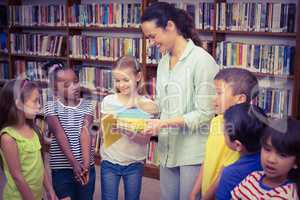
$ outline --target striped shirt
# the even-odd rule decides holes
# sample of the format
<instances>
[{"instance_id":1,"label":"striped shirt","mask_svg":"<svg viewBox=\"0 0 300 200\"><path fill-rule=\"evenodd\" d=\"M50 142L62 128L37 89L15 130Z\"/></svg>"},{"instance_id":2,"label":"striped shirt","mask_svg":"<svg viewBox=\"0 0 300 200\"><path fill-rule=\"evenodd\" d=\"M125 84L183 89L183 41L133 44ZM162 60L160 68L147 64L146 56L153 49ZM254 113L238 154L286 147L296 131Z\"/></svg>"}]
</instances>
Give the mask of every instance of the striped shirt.
<instances>
[{"instance_id":1,"label":"striped shirt","mask_svg":"<svg viewBox=\"0 0 300 200\"><path fill-rule=\"evenodd\" d=\"M274 188L271 188L267 186L263 183L264 173L263 171L256 171L247 176L239 185L235 187L231 194L233 200L270 200L268 199L277 200L297 200L299 199L297 193L297 187L295 183L288 181Z\"/></svg>"},{"instance_id":2,"label":"striped shirt","mask_svg":"<svg viewBox=\"0 0 300 200\"><path fill-rule=\"evenodd\" d=\"M44 108L45 116L57 116L60 123L67 137L70 147L71 151L76 159L78 161L82 163L82 156L80 138L81 132L83 125L85 115L93 115L93 106L90 101L81 99L79 105L71 107L63 105L59 100L51 101L47 102ZM50 149L50 167L53 169L73 169L69 162L67 158L62 151L55 137L52 134L52 139ZM94 148L92 145L90 155L90 165L94 165Z\"/></svg>"}]
</instances>

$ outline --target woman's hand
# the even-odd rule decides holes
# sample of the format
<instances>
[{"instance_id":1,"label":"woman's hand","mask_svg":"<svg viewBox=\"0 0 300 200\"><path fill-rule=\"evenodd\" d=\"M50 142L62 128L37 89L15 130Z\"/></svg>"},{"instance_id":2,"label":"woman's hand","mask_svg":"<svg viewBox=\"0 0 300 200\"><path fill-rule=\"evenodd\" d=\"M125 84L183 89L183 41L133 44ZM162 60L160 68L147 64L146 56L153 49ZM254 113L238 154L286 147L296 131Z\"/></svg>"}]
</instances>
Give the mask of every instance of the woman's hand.
<instances>
[{"instance_id":1,"label":"woman's hand","mask_svg":"<svg viewBox=\"0 0 300 200\"><path fill-rule=\"evenodd\" d=\"M154 136L158 135L161 129L162 127L163 129L164 124L162 120L158 119L151 119L147 121L147 126L142 133L148 135Z\"/></svg>"}]
</instances>

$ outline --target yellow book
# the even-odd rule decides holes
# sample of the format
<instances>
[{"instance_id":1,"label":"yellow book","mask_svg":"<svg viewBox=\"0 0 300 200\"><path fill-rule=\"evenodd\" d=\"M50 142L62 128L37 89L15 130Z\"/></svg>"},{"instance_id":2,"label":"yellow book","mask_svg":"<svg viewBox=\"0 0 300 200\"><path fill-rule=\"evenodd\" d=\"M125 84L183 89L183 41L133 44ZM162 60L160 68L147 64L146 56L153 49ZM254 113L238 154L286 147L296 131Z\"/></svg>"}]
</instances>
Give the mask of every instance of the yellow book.
<instances>
[{"instance_id":1,"label":"yellow book","mask_svg":"<svg viewBox=\"0 0 300 200\"><path fill-rule=\"evenodd\" d=\"M104 144L103 142L104 148L107 148L114 143L119 140L122 136L123 135L131 136L140 132L146 127L147 123L148 122L144 119L130 118L117 118L113 115L111 114L106 116L101 119L101 125L103 136Z\"/></svg>"},{"instance_id":2,"label":"yellow book","mask_svg":"<svg viewBox=\"0 0 300 200\"><path fill-rule=\"evenodd\" d=\"M115 132L112 131L114 126L116 126L117 122L117 119L112 115L107 115L101 119L101 125L103 136L104 144L103 142L104 148L108 148L110 145L114 143L121 138L121 135L119 133Z\"/></svg>"}]
</instances>

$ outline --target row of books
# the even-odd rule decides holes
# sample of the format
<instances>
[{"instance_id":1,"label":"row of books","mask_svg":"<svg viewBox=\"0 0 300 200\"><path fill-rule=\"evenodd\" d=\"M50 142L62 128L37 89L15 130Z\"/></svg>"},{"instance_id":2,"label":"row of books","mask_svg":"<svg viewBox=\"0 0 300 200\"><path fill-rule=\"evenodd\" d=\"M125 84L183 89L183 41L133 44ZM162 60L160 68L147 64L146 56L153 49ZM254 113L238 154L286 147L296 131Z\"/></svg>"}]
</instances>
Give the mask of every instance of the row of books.
<instances>
[{"instance_id":1,"label":"row of books","mask_svg":"<svg viewBox=\"0 0 300 200\"><path fill-rule=\"evenodd\" d=\"M2 61L0 61L0 80L7 79L9 79L9 67L8 62Z\"/></svg>"},{"instance_id":2,"label":"row of books","mask_svg":"<svg viewBox=\"0 0 300 200\"><path fill-rule=\"evenodd\" d=\"M98 59L103 60L114 61L124 55L130 55L134 56L141 61L142 59L142 38L136 38L114 37L91 36L81 35L74 35L70 37L70 57L75 58L83 58Z\"/></svg>"},{"instance_id":3,"label":"row of books","mask_svg":"<svg viewBox=\"0 0 300 200\"><path fill-rule=\"evenodd\" d=\"M158 64L158 63L161 58L161 56L162 56L160 51L158 47L154 45L152 45L150 40L148 38L146 41L146 45L148 48L147 47L146 59L146 63L149 64Z\"/></svg>"},{"instance_id":4,"label":"row of books","mask_svg":"<svg viewBox=\"0 0 300 200\"><path fill-rule=\"evenodd\" d=\"M218 30L246 31L287 32L295 32L296 3L285 3L263 2L256 3L252 2L220 2L216 4L216 8L214 2L179 2L173 4L177 7L184 9L194 18L196 29L213 30L214 10L216 9L216 26ZM33 25L64 26L68 24L70 26L88 26L111 27L139 27L141 16L141 3L106 3L96 4L78 4L68 7L70 15L67 24L66 5L31 5L9 6L9 21L10 25ZM7 25L7 7L2 5L0 8L4 12L0 12L0 24Z\"/></svg>"},{"instance_id":5,"label":"row of books","mask_svg":"<svg viewBox=\"0 0 300 200\"><path fill-rule=\"evenodd\" d=\"M14 61L15 73L15 78L28 78L29 80L38 81L47 81L47 74L44 70L43 67L45 63L46 62L32 61L20 60L16 60Z\"/></svg>"},{"instance_id":6,"label":"row of books","mask_svg":"<svg viewBox=\"0 0 300 200\"><path fill-rule=\"evenodd\" d=\"M271 74L278 75L292 75L293 71L295 48L291 46L277 45L248 44L243 43L227 42L218 42L217 45L217 56L216 60L218 64L222 67L226 66L229 67L244 67L254 72L258 72Z\"/></svg>"},{"instance_id":7,"label":"row of books","mask_svg":"<svg viewBox=\"0 0 300 200\"><path fill-rule=\"evenodd\" d=\"M112 3L104 2L100 4L76 4L69 8L70 17L69 18L69 26L87 26L110 27L139 27L141 20L141 3Z\"/></svg>"},{"instance_id":8,"label":"row of books","mask_svg":"<svg viewBox=\"0 0 300 200\"><path fill-rule=\"evenodd\" d=\"M85 88L93 89L98 88L103 90L101 91L110 90L113 88L112 74L112 70L98 67L88 66L76 66L76 71L78 71L79 80L82 86L87 87Z\"/></svg>"},{"instance_id":9,"label":"row of books","mask_svg":"<svg viewBox=\"0 0 300 200\"><path fill-rule=\"evenodd\" d=\"M286 89L285 89L264 88L260 89L260 92L258 100L257 105L263 109L270 117L279 118L287 117L289 114L290 96L290 90Z\"/></svg>"},{"instance_id":10,"label":"row of books","mask_svg":"<svg viewBox=\"0 0 300 200\"><path fill-rule=\"evenodd\" d=\"M149 164L156 165L154 166L159 166L160 159L158 147L158 143L155 141L150 141L150 142L147 146L147 152L146 163Z\"/></svg>"},{"instance_id":11,"label":"row of books","mask_svg":"<svg viewBox=\"0 0 300 200\"><path fill-rule=\"evenodd\" d=\"M65 5L54 5L50 4L52 5L25 5L9 6L9 24L13 26L19 25L32 26L45 26L43 25L52 26L66 26L67 24L66 7Z\"/></svg>"},{"instance_id":12,"label":"row of books","mask_svg":"<svg viewBox=\"0 0 300 200\"><path fill-rule=\"evenodd\" d=\"M51 35L35 33L10 33L11 52L14 54L40 55L47 56L63 56L65 52L66 44L66 40L65 36L59 35Z\"/></svg>"},{"instance_id":13,"label":"row of books","mask_svg":"<svg viewBox=\"0 0 300 200\"><path fill-rule=\"evenodd\" d=\"M229 3L223 2L219 2L216 6L216 23L217 29L221 30L244 31L272 32L295 32L296 4L294 3L275 3L259 2L261 3L253 2L233 2Z\"/></svg>"},{"instance_id":14,"label":"row of books","mask_svg":"<svg viewBox=\"0 0 300 200\"><path fill-rule=\"evenodd\" d=\"M194 20L196 29L208 30L212 30L213 29L214 13L214 3L212 2L199 2L201 3L194 2L196 3L188 2L178 2L176 3L172 3L176 6L175 7L186 10L189 14Z\"/></svg>"}]
</instances>

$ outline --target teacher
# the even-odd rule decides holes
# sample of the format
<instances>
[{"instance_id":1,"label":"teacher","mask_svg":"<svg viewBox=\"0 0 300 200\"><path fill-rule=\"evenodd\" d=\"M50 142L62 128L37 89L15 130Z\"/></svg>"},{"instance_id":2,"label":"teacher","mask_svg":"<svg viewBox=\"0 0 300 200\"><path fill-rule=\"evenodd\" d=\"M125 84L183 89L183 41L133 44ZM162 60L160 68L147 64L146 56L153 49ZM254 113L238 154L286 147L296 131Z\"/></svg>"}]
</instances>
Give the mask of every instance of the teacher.
<instances>
[{"instance_id":1,"label":"teacher","mask_svg":"<svg viewBox=\"0 0 300 200\"><path fill-rule=\"evenodd\" d=\"M191 191L204 157L204 149L207 138L209 123L213 115L212 102L212 98L215 93L213 83L213 78L219 69L212 56L201 47L201 42L195 29L194 21L184 10L176 8L171 4L164 2L156 2L147 7L141 19L142 23L141 27L144 34L150 41L154 45L158 47L163 55L158 65L156 89L157 91L156 101L160 109L160 119L153 120L149 121L149 125L144 132L145 134L158 135L158 145L160 156L160 180L161 200L187 200Z\"/></svg>"}]
</instances>

